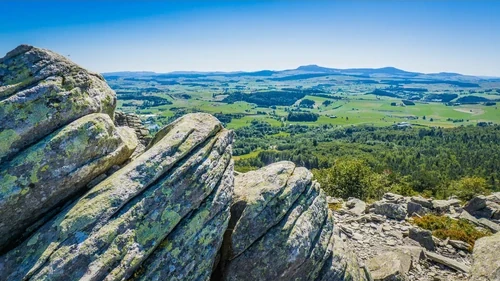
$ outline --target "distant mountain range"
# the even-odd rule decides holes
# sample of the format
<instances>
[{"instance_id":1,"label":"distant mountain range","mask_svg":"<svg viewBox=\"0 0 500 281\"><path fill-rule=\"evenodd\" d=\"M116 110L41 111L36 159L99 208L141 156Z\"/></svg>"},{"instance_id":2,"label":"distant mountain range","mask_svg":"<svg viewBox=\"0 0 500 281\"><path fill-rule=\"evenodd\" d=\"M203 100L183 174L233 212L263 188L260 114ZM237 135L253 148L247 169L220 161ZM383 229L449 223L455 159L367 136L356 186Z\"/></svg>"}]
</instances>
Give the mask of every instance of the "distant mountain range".
<instances>
[{"instance_id":1,"label":"distant mountain range","mask_svg":"<svg viewBox=\"0 0 500 281\"><path fill-rule=\"evenodd\" d=\"M174 77L187 77L194 78L198 77L217 76L235 77L242 76L273 77L285 77L288 75L293 75L310 74L316 77L333 75L352 76L362 78L382 78L386 77L397 78L441 79L448 80L476 81L483 80L495 80L499 81L500 77L486 77L466 75L455 73L446 72L434 73L423 73L407 71L393 67L373 68L357 68L341 69L324 67L316 65L304 65L295 69L283 70L264 70L249 72L240 71L228 72L217 72L179 71L164 73L158 73L147 71L143 71L135 72L131 71L103 73L103 75L108 77L112 76L117 77L146 77L151 76Z\"/></svg>"}]
</instances>

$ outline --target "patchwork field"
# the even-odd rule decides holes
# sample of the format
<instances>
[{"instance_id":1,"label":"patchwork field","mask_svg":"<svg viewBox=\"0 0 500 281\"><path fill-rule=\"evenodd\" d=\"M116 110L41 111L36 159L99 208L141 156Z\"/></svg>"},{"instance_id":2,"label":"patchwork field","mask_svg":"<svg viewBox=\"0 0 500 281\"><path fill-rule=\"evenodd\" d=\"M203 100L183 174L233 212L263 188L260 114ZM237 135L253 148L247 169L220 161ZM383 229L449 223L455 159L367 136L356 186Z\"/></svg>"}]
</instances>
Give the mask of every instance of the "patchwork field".
<instances>
[{"instance_id":1,"label":"patchwork field","mask_svg":"<svg viewBox=\"0 0 500 281\"><path fill-rule=\"evenodd\" d=\"M403 126L451 127L489 123L500 123L500 112L496 104L500 99L500 79L485 79L469 76L442 74L420 74L391 69L336 70L313 67L278 72L264 71L249 73L183 73L161 74L123 73L104 75L109 83L117 92L119 99L118 107L122 110L139 114L152 126L162 126L178 116L190 112L205 112L214 114L231 129L247 126L254 120L264 121L274 126L285 126L289 124L299 124L311 126L329 124L341 126L360 125L388 126L396 124ZM312 113L314 120L303 121L287 120L291 111L299 114Z\"/></svg>"}]
</instances>

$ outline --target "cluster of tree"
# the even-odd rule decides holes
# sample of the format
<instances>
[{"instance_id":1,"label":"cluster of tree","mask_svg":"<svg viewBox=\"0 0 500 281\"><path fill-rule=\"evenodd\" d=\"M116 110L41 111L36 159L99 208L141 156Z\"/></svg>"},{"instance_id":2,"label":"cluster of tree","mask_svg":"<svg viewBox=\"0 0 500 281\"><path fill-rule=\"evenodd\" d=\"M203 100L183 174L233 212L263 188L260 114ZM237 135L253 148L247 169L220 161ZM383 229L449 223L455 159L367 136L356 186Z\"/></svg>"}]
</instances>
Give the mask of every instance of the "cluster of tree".
<instances>
[{"instance_id":1,"label":"cluster of tree","mask_svg":"<svg viewBox=\"0 0 500 281\"><path fill-rule=\"evenodd\" d=\"M425 98L426 101L440 100L442 102L449 102L452 100L457 98L458 96L458 94L429 94L431 95L427 95Z\"/></svg>"},{"instance_id":2,"label":"cluster of tree","mask_svg":"<svg viewBox=\"0 0 500 281\"><path fill-rule=\"evenodd\" d=\"M376 89L371 92L366 94L371 94L379 96L383 96L390 97L399 98L400 96L394 93L384 90L378 89Z\"/></svg>"},{"instance_id":3,"label":"cluster of tree","mask_svg":"<svg viewBox=\"0 0 500 281\"><path fill-rule=\"evenodd\" d=\"M299 107L308 108L313 108L315 104L315 101L308 99L302 99L299 104Z\"/></svg>"},{"instance_id":4,"label":"cluster of tree","mask_svg":"<svg viewBox=\"0 0 500 281\"><path fill-rule=\"evenodd\" d=\"M412 101L408 100L402 100L402 103L407 106L412 106L416 104Z\"/></svg>"},{"instance_id":5,"label":"cluster of tree","mask_svg":"<svg viewBox=\"0 0 500 281\"><path fill-rule=\"evenodd\" d=\"M233 118L236 119L240 119L245 115L241 114L225 114L221 112L222 113L218 113L212 114L225 126L231 122Z\"/></svg>"},{"instance_id":6,"label":"cluster of tree","mask_svg":"<svg viewBox=\"0 0 500 281\"><path fill-rule=\"evenodd\" d=\"M328 106L333 103L331 100L326 100L324 101L323 101L322 105L324 106Z\"/></svg>"},{"instance_id":7,"label":"cluster of tree","mask_svg":"<svg viewBox=\"0 0 500 281\"><path fill-rule=\"evenodd\" d=\"M139 108L143 109L158 106L164 105L168 105L172 104L172 102L165 98L157 96L151 95L145 95L138 93L121 92L117 92L118 99L122 100L141 101L140 105L136 106ZM136 104L129 104L133 106Z\"/></svg>"},{"instance_id":8,"label":"cluster of tree","mask_svg":"<svg viewBox=\"0 0 500 281\"><path fill-rule=\"evenodd\" d=\"M483 102L489 102L490 100L484 97L470 95L468 96L464 96L457 99L456 102L464 104L475 104Z\"/></svg>"},{"instance_id":9,"label":"cluster of tree","mask_svg":"<svg viewBox=\"0 0 500 281\"><path fill-rule=\"evenodd\" d=\"M257 149L262 150L257 156L236 161L236 168L243 171L260 167L277 161L288 160L311 169L316 169L318 180L323 181L325 188L329 180L322 179L334 176L323 176L337 171L330 171L345 166L346 171L359 170L362 175L367 174L368 180L355 184L363 187L364 197L376 197L389 189L404 194L416 192L443 198L455 194L466 198L464 194L471 182L482 182L480 190L500 190L500 126L496 125L459 127L447 129L435 128L411 128L399 129L390 127L380 128L368 126L361 126L344 128L327 125L312 127L303 126L297 127L271 127L259 122L260 130L252 126L236 130L237 137L235 147L247 153ZM347 191L335 191L332 195L354 196ZM334 181L330 184L343 190L343 186ZM346 159L359 162L339 164ZM358 176L346 172L351 177ZM285 131L289 134L277 134ZM359 168L360 163L366 168ZM369 182L368 186L361 184ZM254 133L259 136L253 138Z\"/></svg>"},{"instance_id":10,"label":"cluster of tree","mask_svg":"<svg viewBox=\"0 0 500 281\"><path fill-rule=\"evenodd\" d=\"M287 118L287 120L293 122L297 121L308 122L314 122L318 120L319 116L318 114L311 112L289 112Z\"/></svg>"}]
</instances>

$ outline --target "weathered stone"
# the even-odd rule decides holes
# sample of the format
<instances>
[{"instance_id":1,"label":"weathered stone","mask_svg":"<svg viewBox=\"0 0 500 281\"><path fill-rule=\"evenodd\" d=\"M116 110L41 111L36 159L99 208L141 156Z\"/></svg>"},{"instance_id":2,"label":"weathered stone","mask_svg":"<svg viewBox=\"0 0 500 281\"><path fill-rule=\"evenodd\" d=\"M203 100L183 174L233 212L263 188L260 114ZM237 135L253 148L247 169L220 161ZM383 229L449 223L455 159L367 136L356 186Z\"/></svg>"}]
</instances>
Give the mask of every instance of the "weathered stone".
<instances>
[{"instance_id":1,"label":"weathered stone","mask_svg":"<svg viewBox=\"0 0 500 281\"><path fill-rule=\"evenodd\" d=\"M363 201L359 199L355 198L349 198L349 199L346 203L346 207L350 209L347 210L352 214L359 216L363 214L364 214L366 207L366 203Z\"/></svg>"},{"instance_id":2,"label":"weathered stone","mask_svg":"<svg viewBox=\"0 0 500 281\"><path fill-rule=\"evenodd\" d=\"M392 219L403 220L406 218L406 212L407 214L406 208L402 205L395 203L388 202L382 201L378 201L374 203L373 202L374 212L374 213L386 216L387 217Z\"/></svg>"},{"instance_id":3,"label":"weathered stone","mask_svg":"<svg viewBox=\"0 0 500 281\"><path fill-rule=\"evenodd\" d=\"M481 238L476 241L473 251L473 262L470 273L470 281L496 281L500 280L500 232L492 236Z\"/></svg>"},{"instance_id":4,"label":"weathered stone","mask_svg":"<svg viewBox=\"0 0 500 281\"><path fill-rule=\"evenodd\" d=\"M52 134L25 150L10 161L0 166L0 218L11 218L0 221L0 248L12 240L19 238L25 229L43 216L54 207L63 203L72 196L85 189L87 183L114 165L122 163L128 159L138 144L134 134L127 129L116 129L108 114L91 114L77 120Z\"/></svg>"},{"instance_id":5,"label":"weathered stone","mask_svg":"<svg viewBox=\"0 0 500 281\"><path fill-rule=\"evenodd\" d=\"M471 245L465 242L458 240L449 240L448 243L455 248L460 250L464 250L468 251L471 247Z\"/></svg>"},{"instance_id":6,"label":"weathered stone","mask_svg":"<svg viewBox=\"0 0 500 281\"><path fill-rule=\"evenodd\" d=\"M149 136L149 131L144 125L142 121L138 115L131 113L127 113L119 111L115 111L115 124L118 126L126 126L132 128L135 132L138 138L143 145L146 147L151 139Z\"/></svg>"},{"instance_id":7,"label":"weathered stone","mask_svg":"<svg viewBox=\"0 0 500 281\"><path fill-rule=\"evenodd\" d=\"M410 200L415 203L419 204L423 207L427 208L428 209L432 209L433 205L432 206L432 201L433 200L429 199L419 196L412 196Z\"/></svg>"},{"instance_id":8,"label":"weathered stone","mask_svg":"<svg viewBox=\"0 0 500 281\"><path fill-rule=\"evenodd\" d=\"M257 171L249 172L235 178L235 196L233 206L233 212L239 219L235 226L231 237L232 241L231 247L233 256L237 256L263 235L273 226L279 223L293 204L311 182L312 178L312 174L305 168L296 168L294 164L290 162L280 162L280 163L267 166ZM241 213L237 212L240 207Z\"/></svg>"},{"instance_id":9,"label":"weathered stone","mask_svg":"<svg viewBox=\"0 0 500 281\"><path fill-rule=\"evenodd\" d=\"M161 131L152 146L140 156L96 186L36 231L32 236L17 247L0 257L0 280L122 280L143 275L141 265L148 266L152 276L165 276L167 269L174 276L186 273L185 280L208 279L207 267L211 269L228 215L220 211L228 208L231 195L229 187L232 173L231 158L232 132L223 130L219 121L209 114L189 114L179 119ZM195 248L205 260L194 268L192 263L185 263L186 268L179 268L179 261L192 255ZM207 229L200 229L199 223L208 222ZM183 237L178 241L164 240L169 237ZM143 262L149 258L149 265ZM164 250L169 249L170 257Z\"/></svg>"},{"instance_id":10,"label":"weathered stone","mask_svg":"<svg viewBox=\"0 0 500 281\"><path fill-rule=\"evenodd\" d=\"M487 229L488 229L494 233L500 232L500 225L489 220L485 218L480 218L478 221L479 226L481 226Z\"/></svg>"},{"instance_id":11,"label":"weathered stone","mask_svg":"<svg viewBox=\"0 0 500 281\"><path fill-rule=\"evenodd\" d=\"M435 244L433 239L432 234L429 230L418 228L414 227L416 228L411 228L409 231L409 238L419 242L420 245L428 250L433 251L435 250Z\"/></svg>"},{"instance_id":12,"label":"weathered stone","mask_svg":"<svg viewBox=\"0 0 500 281\"><path fill-rule=\"evenodd\" d=\"M426 214L430 213L430 210L425 207L424 207L418 203L411 201L410 200L407 204L407 213L409 217L416 215L414 214L422 216Z\"/></svg>"},{"instance_id":13,"label":"weathered stone","mask_svg":"<svg viewBox=\"0 0 500 281\"><path fill-rule=\"evenodd\" d=\"M373 280L369 271L364 267L360 267L355 254L347 247L346 243L343 242L341 238L334 234L329 245L329 250L331 254L324 264L320 272L318 278L314 281L342 281L349 280L364 281Z\"/></svg>"},{"instance_id":14,"label":"weathered stone","mask_svg":"<svg viewBox=\"0 0 500 281\"><path fill-rule=\"evenodd\" d=\"M405 203L406 199L402 195L391 193L385 193L383 196L383 200L388 201L386 202L397 203Z\"/></svg>"},{"instance_id":15,"label":"weathered stone","mask_svg":"<svg viewBox=\"0 0 500 281\"><path fill-rule=\"evenodd\" d=\"M398 251L400 251L411 256L412 260L412 267L413 267L417 266L419 262L424 256L424 250L422 247L416 246L411 246L405 245L407 246L402 246L398 247Z\"/></svg>"},{"instance_id":16,"label":"weathered stone","mask_svg":"<svg viewBox=\"0 0 500 281\"><path fill-rule=\"evenodd\" d=\"M452 199L448 200L433 200L432 203L432 210L439 214L443 214L449 212L450 208L452 207L456 207L460 206L460 200L456 199Z\"/></svg>"},{"instance_id":17,"label":"weathered stone","mask_svg":"<svg viewBox=\"0 0 500 281\"><path fill-rule=\"evenodd\" d=\"M466 211L465 210L461 212L459 216L459 219L463 219L466 220L471 223L477 226L479 226L480 225L478 219L477 219L471 215Z\"/></svg>"},{"instance_id":18,"label":"weathered stone","mask_svg":"<svg viewBox=\"0 0 500 281\"><path fill-rule=\"evenodd\" d=\"M433 261L441 264L458 271L461 271L466 273L470 271L470 268L467 266L450 258L445 257L441 255L432 252L426 251L424 253L427 258Z\"/></svg>"},{"instance_id":19,"label":"weathered stone","mask_svg":"<svg viewBox=\"0 0 500 281\"><path fill-rule=\"evenodd\" d=\"M332 265L335 246L331 245L334 240L332 215L328 210L326 198L316 182L312 182L312 174L304 168L297 168L292 162L279 162L268 166L256 171L238 175L235 180L235 197L231 210L231 220L223 247L223 252L219 269L222 279L227 281L234 280L242 281L247 280L314 280L334 273L329 270L339 270L335 274L343 277L351 274L351 270L337 268L340 264ZM348 259L345 255L336 257L342 262L353 264L352 260L342 261Z\"/></svg>"},{"instance_id":20,"label":"weathered stone","mask_svg":"<svg viewBox=\"0 0 500 281\"><path fill-rule=\"evenodd\" d=\"M382 253L371 259L367 261L367 266L371 273L371 275L375 281L400 281L407 280L406 275L410 269L412 262L412 257L407 253L397 250L395 251Z\"/></svg>"},{"instance_id":21,"label":"weathered stone","mask_svg":"<svg viewBox=\"0 0 500 281\"><path fill-rule=\"evenodd\" d=\"M131 278L130 281L135 280L147 281L152 280L207 280L211 274L215 256L220 248L222 241L222 235L225 231L229 222L230 206L234 184L233 169L232 165L227 169L216 192L211 194L195 212L189 217L182 220L172 233L169 234L155 251L144 261L142 266L137 272L141 273L135 278Z\"/></svg>"},{"instance_id":22,"label":"weathered stone","mask_svg":"<svg viewBox=\"0 0 500 281\"><path fill-rule=\"evenodd\" d=\"M480 195L476 196L472 199L464 206L464 210L465 210L473 216L477 218L496 219L500 219L500 205L498 197L500 197L499 193L494 193L493 195L487 196Z\"/></svg>"},{"instance_id":23,"label":"weathered stone","mask_svg":"<svg viewBox=\"0 0 500 281\"><path fill-rule=\"evenodd\" d=\"M0 59L0 163L4 162L20 151L65 125L79 118L92 113L107 113L112 119L116 103L115 93L110 89L101 75L88 72L65 58L50 51L25 45L21 45Z\"/></svg>"}]
</instances>

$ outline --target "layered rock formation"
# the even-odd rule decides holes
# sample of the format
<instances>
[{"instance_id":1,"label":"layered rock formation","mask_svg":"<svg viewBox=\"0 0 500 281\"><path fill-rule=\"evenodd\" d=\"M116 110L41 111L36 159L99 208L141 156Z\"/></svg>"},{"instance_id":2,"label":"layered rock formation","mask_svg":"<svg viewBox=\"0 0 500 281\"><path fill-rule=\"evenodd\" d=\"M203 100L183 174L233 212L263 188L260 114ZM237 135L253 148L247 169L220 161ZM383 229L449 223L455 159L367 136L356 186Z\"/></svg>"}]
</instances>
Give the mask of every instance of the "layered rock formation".
<instances>
[{"instance_id":1,"label":"layered rock formation","mask_svg":"<svg viewBox=\"0 0 500 281\"><path fill-rule=\"evenodd\" d=\"M63 57L49 51L28 46L22 45L0 59L0 216L0 250L10 246L14 240L22 239L54 212L55 208L64 204L75 195L83 191L87 183L113 166L120 164L127 160L137 146L137 139L129 128L116 128L112 121L116 100L115 95L100 75L88 72Z\"/></svg>"},{"instance_id":2,"label":"layered rock formation","mask_svg":"<svg viewBox=\"0 0 500 281\"><path fill-rule=\"evenodd\" d=\"M476 196L467 203L463 208L472 215L478 218L483 218L487 219L500 220L500 191L487 196L480 195Z\"/></svg>"},{"instance_id":3,"label":"layered rock formation","mask_svg":"<svg viewBox=\"0 0 500 281\"><path fill-rule=\"evenodd\" d=\"M21 45L0 59L0 140L0 163L4 162L25 148L65 125L79 118L92 113L107 113L112 119L116 103L116 97L101 75L89 72L59 55L49 51L25 45Z\"/></svg>"},{"instance_id":4,"label":"layered rock formation","mask_svg":"<svg viewBox=\"0 0 500 281\"><path fill-rule=\"evenodd\" d=\"M60 204L82 189L87 183L114 165L123 163L133 152L137 143L135 136L128 128L115 128L109 116L104 114L92 114L81 118L71 123L18 154L14 159L3 164L0 169L0 188L2 192L0 196L0 218L16 218L3 221L0 225L0 244L3 244L19 235L29 226L54 207Z\"/></svg>"},{"instance_id":5,"label":"layered rock formation","mask_svg":"<svg viewBox=\"0 0 500 281\"><path fill-rule=\"evenodd\" d=\"M324 195L308 170L287 162L273 164L258 171L238 175L235 192L232 152L233 132L224 129L215 117L202 113L185 115L158 132L150 142L137 118L115 112L115 96L100 75L91 73L50 51L22 45L0 60L0 280L210 280L298 280L365 280L366 273L339 235Z\"/></svg>"},{"instance_id":6,"label":"layered rock formation","mask_svg":"<svg viewBox=\"0 0 500 281\"><path fill-rule=\"evenodd\" d=\"M312 175L306 168L297 168L292 162L279 162L255 171L235 176L235 196L231 210L231 222L225 239L219 271L222 280L365 280L365 274L334 232L334 225L332 216L327 207L326 198L316 182L312 181Z\"/></svg>"},{"instance_id":7,"label":"layered rock formation","mask_svg":"<svg viewBox=\"0 0 500 281\"><path fill-rule=\"evenodd\" d=\"M228 221L233 182L232 178L231 151L232 133L222 129L220 122L208 114L185 115L162 131L161 136L146 152L99 184L39 229L26 241L0 258L0 279L17 280L29 278L33 280L121 280L132 277L141 270L159 278L184 276L183 281L208 276ZM195 267L190 267L183 263L192 260L184 256L194 257ZM202 266L195 259L201 259L208 265ZM138 274L138 279L148 275ZM207 252L201 254L200 249ZM148 262L141 266L147 258Z\"/></svg>"},{"instance_id":8,"label":"layered rock formation","mask_svg":"<svg viewBox=\"0 0 500 281\"><path fill-rule=\"evenodd\" d=\"M138 138L143 145L146 146L148 145L151 139L149 136L149 131L144 125L140 118L137 114L121 112L122 111L115 111L115 124L118 126L125 126L134 129L135 132Z\"/></svg>"}]
</instances>

